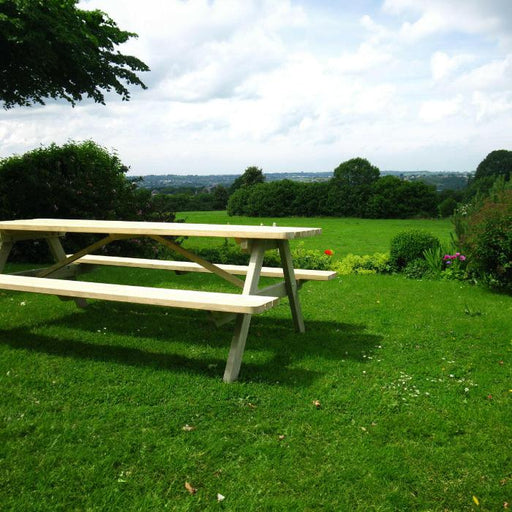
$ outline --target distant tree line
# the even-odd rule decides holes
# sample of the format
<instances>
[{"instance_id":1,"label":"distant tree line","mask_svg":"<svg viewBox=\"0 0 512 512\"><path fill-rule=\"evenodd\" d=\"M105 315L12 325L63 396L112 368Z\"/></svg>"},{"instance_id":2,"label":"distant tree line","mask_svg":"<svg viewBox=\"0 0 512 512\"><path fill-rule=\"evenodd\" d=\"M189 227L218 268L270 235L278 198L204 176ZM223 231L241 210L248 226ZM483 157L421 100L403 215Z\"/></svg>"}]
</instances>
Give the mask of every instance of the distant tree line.
<instances>
[{"instance_id":1,"label":"distant tree line","mask_svg":"<svg viewBox=\"0 0 512 512\"><path fill-rule=\"evenodd\" d=\"M255 166L248 167L228 188L220 185L206 189L198 187L170 187L158 189L152 192L169 211L219 210L227 209L229 215L266 216L274 217L285 216L319 216L383 218L446 217L451 215L460 203L470 201L475 195L484 194L491 188L496 178L501 176L508 181L512 164L512 151L497 150L490 153L480 164L465 188L461 189L459 179L455 189L436 190L435 186L420 179L408 180L392 175L381 175L379 169L363 158L355 158L342 163L334 171L331 179L320 182L304 182L287 179L267 182L262 170Z\"/></svg>"},{"instance_id":2,"label":"distant tree line","mask_svg":"<svg viewBox=\"0 0 512 512\"><path fill-rule=\"evenodd\" d=\"M165 187L154 191L153 196L158 201L166 204L166 210L177 212L184 211L202 211L225 210L229 196L229 190L220 184L207 190L202 188L186 187L187 188Z\"/></svg>"},{"instance_id":3,"label":"distant tree line","mask_svg":"<svg viewBox=\"0 0 512 512\"><path fill-rule=\"evenodd\" d=\"M462 197L462 191L445 191L438 193L433 185L428 185L421 181L406 181L394 176L381 176L379 169L363 158L355 158L342 163L334 171L333 176L329 181L308 183L285 180L265 183L260 169L261 176L257 182L248 184L240 180L241 184L233 190L228 202L227 208L229 215L270 216L320 216L382 218L434 217L440 215L449 215Z\"/></svg>"}]
</instances>

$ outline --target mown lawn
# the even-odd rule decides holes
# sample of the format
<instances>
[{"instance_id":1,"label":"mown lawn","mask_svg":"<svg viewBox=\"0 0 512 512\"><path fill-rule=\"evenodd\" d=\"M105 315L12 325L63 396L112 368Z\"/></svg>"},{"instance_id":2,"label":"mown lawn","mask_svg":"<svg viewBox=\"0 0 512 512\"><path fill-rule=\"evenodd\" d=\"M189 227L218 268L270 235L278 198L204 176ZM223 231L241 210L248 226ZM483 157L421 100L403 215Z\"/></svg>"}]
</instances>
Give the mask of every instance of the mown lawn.
<instances>
[{"instance_id":1,"label":"mown lawn","mask_svg":"<svg viewBox=\"0 0 512 512\"><path fill-rule=\"evenodd\" d=\"M398 276L346 276L327 283L307 283L300 293L308 332L300 336L293 332L285 299L277 308L253 319L239 383L225 384L221 380L232 331L232 324L213 330L205 313L92 301L86 311L52 297L9 292L0 293L0 501L2 510L240 510L249 511L272 510L502 510L512 499L512 298L456 281L411 281ZM178 275L157 271L103 268L83 278L135 284L219 289L218 281L209 275ZM198 490L194 495L185 490L185 481Z\"/></svg>"},{"instance_id":2,"label":"mown lawn","mask_svg":"<svg viewBox=\"0 0 512 512\"><path fill-rule=\"evenodd\" d=\"M196 223L243 224L257 225L259 224L270 225L274 222L281 226L321 227L323 236L303 239L298 242L309 248L331 249L335 251L335 257L339 258L350 253L360 255L372 254L376 252L388 252L391 238L400 231L412 229L426 230L438 237L445 244L450 243L453 226L450 220L446 219L433 220L427 219L371 219L349 218L304 218L300 217L280 218L262 218L235 216L231 217L224 211L212 212L184 212L177 214L176 218ZM223 243L217 239L196 239L185 242L185 246L190 243L195 247L204 247L208 245Z\"/></svg>"}]
</instances>

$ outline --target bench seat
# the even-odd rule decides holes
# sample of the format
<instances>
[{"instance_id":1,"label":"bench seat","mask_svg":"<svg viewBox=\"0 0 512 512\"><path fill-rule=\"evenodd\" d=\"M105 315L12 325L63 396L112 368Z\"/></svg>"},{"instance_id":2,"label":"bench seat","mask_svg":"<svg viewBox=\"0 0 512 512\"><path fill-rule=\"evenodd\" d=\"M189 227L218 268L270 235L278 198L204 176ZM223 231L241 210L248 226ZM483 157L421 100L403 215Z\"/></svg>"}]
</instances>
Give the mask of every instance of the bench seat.
<instances>
[{"instance_id":1,"label":"bench seat","mask_svg":"<svg viewBox=\"0 0 512 512\"><path fill-rule=\"evenodd\" d=\"M75 261L76 264L85 264L119 266L158 269L186 272L211 272L197 263L186 261L173 261L153 259L118 257L95 255L87 255ZM326 281L336 278L336 272L330 271L311 270L303 269L294 269L296 280L315 280ZM246 275L248 270L248 266L242 265L218 264L216 266L229 273L236 275ZM268 277L283 278L284 276L282 268L266 267L262 267L261 276Z\"/></svg>"},{"instance_id":2,"label":"bench seat","mask_svg":"<svg viewBox=\"0 0 512 512\"><path fill-rule=\"evenodd\" d=\"M17 275L0 274L0 289L73 297L164 306L171 307L235 313L254 314L264 312L278 303L279 297L196 291L192 290L171 289L101 283L21 276Z\"/></svg>"}]
</instances>

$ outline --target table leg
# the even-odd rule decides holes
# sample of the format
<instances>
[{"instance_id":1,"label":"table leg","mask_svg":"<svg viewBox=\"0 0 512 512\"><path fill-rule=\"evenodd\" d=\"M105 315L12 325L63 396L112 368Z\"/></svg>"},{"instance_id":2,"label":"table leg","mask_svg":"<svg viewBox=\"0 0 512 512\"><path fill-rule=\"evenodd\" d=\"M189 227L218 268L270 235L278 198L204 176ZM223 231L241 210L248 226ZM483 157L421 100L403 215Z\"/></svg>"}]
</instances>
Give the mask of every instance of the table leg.
<instances>
[{"instance_id":1,"label":"table leg","mask_svg":"<svg viewBox=\"0 0 512 512\"><path fill-rule=\"evenodd\" d=\"M298 293L298 286L296 281L291 253L288 240L279 240L278 242L279 252L283 270L286 289L295 328L297 332L304 333L305 331L305 327L300 303Z\"/></svg>"},{"instance_id":2,"label":"table leg","mask_svg":"<svg viewBox=\"0 0 512 512\"><path fill-rule=\"evenodd\" d=\"M228 383L234 381L238 378L252 315L250 314L239 314L237 316L234 334L224 374L223 380ZM250 260L242 294L252 294L257 291L266 245L265 241L255 241L252 247Z\"/></svg>"},{"instance_id":3,"label":"table leg","mask_svg":"<svg viewBox=\"0 0 512 512\"><path fill-rule=\"evenodd\" d=\"M46 238L47 243L54 258L56 262L58 262L66 259L67 257L60 240L58 236ZM76 305L81 308L87 308L87 303L84 298L74 298ZM68 298L65 299L68 300Z\"/></svg>"},{"instance_id":4,"label":"table leg","mask_svg":"<svg viewBox=\"0 0 512 512\"><path fill-rule=\"evenodd\" d=\"M0 244L0 273L3 272L5 265L11 250L14 244L10 241L1 241Z\"/></svg>"}]
</instances>

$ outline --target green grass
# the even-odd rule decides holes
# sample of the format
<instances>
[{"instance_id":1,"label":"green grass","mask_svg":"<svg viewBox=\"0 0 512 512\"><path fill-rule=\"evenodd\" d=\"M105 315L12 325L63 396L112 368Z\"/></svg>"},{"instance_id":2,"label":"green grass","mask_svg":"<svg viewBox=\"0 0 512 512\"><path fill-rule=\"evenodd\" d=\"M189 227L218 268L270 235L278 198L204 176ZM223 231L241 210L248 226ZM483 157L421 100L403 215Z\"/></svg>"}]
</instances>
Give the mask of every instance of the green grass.
<instances>
[{"instance_id":1,"label":"green grass","mask_svg":"<svg viewBox=\"0 0 512 512\"><path fill-rule=\"evenodd\" d=\"M263 510L417 511L502 510L504 502L512 502L512 298L455 281L411 281L398 276L346 276L327 283L308 283L300 292L308 332L300 336L293 332L287 302L253 319L239 382L227 385L221 379L232 333L232 324L213 330L205 313L93 301L85 311L54 297L8 292L0 292L0 502L4 511L102 510L187 511L222 510L258 511ZM146 285L217 289L220 285L213 275L176 275L160 271L103 268L83 278ZM185 481L197 489L195 496L186 492ZM313 219L321 228L327 219ZM223 503L217 502L217 492L225 496ZM317 237L318 249L325 241Z\"/></svg>"},{"instance_id":2,"label":"green grass","mask_svg":"<svg viewBox=\"0 0 512 512\"><path fill-rule=\"evenodd\" d=\"M260 218L236 216L230 217L223 211L213 212L185 212L177 214L177 218L196 223L245 224L256 225L261 224L270 225L274 222L281 226L322 227L322 238L308 238L300 240L308 248L333 249L337 259L350 253L359 255L372 254L376 252L389 252L390 239L400 231L411 229L420 229L430 232L439 238L443 243L447 244L451 242L450 233L454 230L451 221L444 219L439 220L421 219L371 219L349 218L306 218L300 217L278 218ZM192 243L196 247L204 247L208 245L222 243L217 239L194 239L184 244Z\"/></svg>"}]
</instances>

